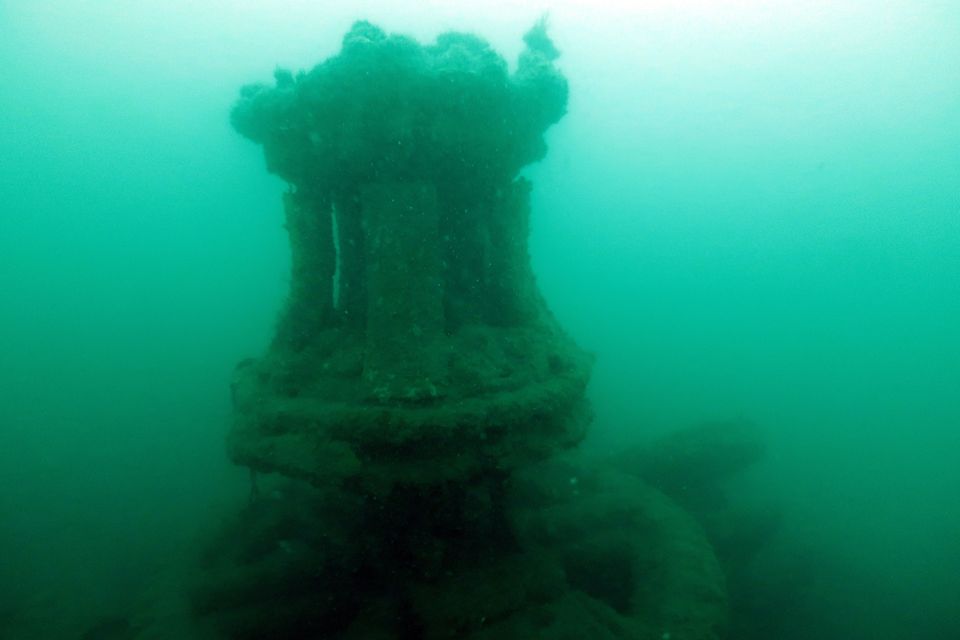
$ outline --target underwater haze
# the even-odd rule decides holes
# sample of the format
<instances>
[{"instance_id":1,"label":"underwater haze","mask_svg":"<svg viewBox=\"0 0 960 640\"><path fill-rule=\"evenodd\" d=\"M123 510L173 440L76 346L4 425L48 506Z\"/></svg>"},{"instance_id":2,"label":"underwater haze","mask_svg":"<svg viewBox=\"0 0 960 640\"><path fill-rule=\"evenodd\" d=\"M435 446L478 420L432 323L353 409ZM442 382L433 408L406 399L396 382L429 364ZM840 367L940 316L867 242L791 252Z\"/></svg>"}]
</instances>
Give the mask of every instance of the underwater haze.
<instances>
[{"instance_id":1,"label":"underwater haze","mask_svg":"<svg viewBox=\"0 0 960 640\"><path fill-rule=\"evenodd\" d=\"M168 567L188 561L198 539L247 499L247 472L228 463L224 444L230 416L229 382L236 362L264 351L288 289L290 261L280 196L286 184L265 172L262 152L231 129L228 115L242 85L269 80L275 68L305 69L333 54L357 18L428 43L448 29L476 32L511 62L523 46L522 36L545 11L571 89L567 115L547 133L548 156L523 171L533 182L530 250L539 286L560 323L597 358L589 391L595 418L583 447L602 455L705 421L746 420L757 424L766 441L766 459L738 479L730 498L775 509L780 521L775 538L755 561L741 605L743 637L960 639L960 72L960 4L949 0L705 0L489 2L148 1L0 1L0 514L0 638L109 638L112 620L169 585Z\"/></svg>"}]
</instances>

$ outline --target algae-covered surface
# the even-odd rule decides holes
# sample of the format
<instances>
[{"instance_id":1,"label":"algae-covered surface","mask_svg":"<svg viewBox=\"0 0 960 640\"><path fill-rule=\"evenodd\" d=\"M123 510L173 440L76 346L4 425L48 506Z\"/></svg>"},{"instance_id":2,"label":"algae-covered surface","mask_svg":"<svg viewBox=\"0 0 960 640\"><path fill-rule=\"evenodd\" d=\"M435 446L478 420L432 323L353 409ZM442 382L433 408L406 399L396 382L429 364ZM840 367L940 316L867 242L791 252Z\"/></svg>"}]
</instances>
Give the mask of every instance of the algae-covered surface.
<instances>
[{"instance_id":1,"label":"algae-covered surface","mask_svg":"<svg viewBox=\"0 0 960 640\"><path fill-rule=\"evenodd\" d=\"M635 476L605 471L603 461L567 461L557 456L581 441L591 415L584 393L593 361L566 336L537 290L528 252L530 182L515 176L522 166L544 156L543 131L565 113L567 82L553 64L558 55L542 19L527 34L514 74L483 39L463 33L444 33L429 47L359 21L346 33L340 53L305 73L276 72L274 86L247 85L231 115L236 130L263 146L268 169L290 183L284 201L292 258L290 293L275 337L264 357L239 363L231 387L234 418L227 446L234 463L251 468L251 503L212 540L187 601L196 625L226 638L608 638L718 640L727 634L727 584L713 548L693 516ZM656 472L658 459L699 464L682 445L629 466ZM258 481L261 473L279 474L278 486L265 499Z\"/></svg>"},{"instance_id":2,"label":"algae-covered surface","mask_svg":"<svg viewBox=\"0 0 960 640\"><path fill-rule=\"evenodd\" d=\"M393 483L465 482L494 470L505 472L580 442L589 414L583 399L591 361L561 330L537 290L528 252L530 182L517 176L519 169L545 155L544 131L565 113L568 83L553 63L558 56L542 20L528 32L514 72L483 38L464 33L444 33L430 46L359 21L344 35L341 52L306 72L276 71L273 86L247 85L231 113L237 131L263 146L267 167L290 184L284 199L292 253L291 289L278 332L266 356L239 366L232 387L236 420L230 436L230 454L238 464L321 483L366 485L370 491L387 491Z\"/></svg>"}]
</instances>

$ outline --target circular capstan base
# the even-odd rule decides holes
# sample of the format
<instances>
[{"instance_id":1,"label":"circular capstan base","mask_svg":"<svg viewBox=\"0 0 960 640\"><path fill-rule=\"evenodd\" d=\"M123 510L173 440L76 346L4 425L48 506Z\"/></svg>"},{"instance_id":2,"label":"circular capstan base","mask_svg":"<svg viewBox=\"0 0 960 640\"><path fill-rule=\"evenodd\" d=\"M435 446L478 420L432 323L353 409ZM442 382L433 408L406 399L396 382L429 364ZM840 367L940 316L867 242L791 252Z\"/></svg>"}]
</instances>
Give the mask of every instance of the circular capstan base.
<instances>
[{"instance_id":1,"label":"circular capstan base","mask_svg":"<svg viewBox=\"0 0 960 640\"><path fill-rule=\"evenodd\" d=\"M276 348L260 359L245 361L236 369L232 389L235 411L228 446L233 462L263 472L276 472L316 484L357 485L381 494L395 484L428 484L444 481L463 481L494 471L506 472L528 462L541 460L580 441L592 416L584 396L593 359L559 331L547 325L530 327L467 326L435 346L444 373L433 380L430 394L417 393L384 401L377 395L377 386L364 382L362 365L365 346L361 336L333 328L314 338L311 348L299 351Z\"/></svg>"},{"instance_id":2,"label":"circular capstan base","mask_svg":"<svg viewBox=\"0 0 960 640\"><path fill-rule=\"evenodd\" d=\"M449 483L428 488L399 487L384 501L294 484L270 492L248 509L210 549L204 581L193 593L193 608L198 621L225 637L237 639L272 637L383 640L461 638L478 640L555 639L719 640L726 625L726 592L720 567L698 524L668 498L636 479L566 458L534 465L507 478L491 477L472 485Z\"/></svg>"}]
</instances>

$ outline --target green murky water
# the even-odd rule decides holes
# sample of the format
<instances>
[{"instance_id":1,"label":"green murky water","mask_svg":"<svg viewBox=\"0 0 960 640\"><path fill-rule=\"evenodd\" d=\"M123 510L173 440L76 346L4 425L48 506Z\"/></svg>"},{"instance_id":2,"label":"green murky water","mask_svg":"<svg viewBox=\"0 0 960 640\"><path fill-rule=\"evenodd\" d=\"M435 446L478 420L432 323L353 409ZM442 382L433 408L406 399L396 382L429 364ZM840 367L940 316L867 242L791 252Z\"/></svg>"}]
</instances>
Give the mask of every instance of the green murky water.
<instances>
[{"instance_id":1,"label":"green murky water","mask_svg":"<svg viewBox=\"0 0 960 640\"><path fill-rule=\"evenodd\" d=\"M651 2L630 8L614 3L345 2L334 7L290 0L257 7L242 2L12 2L0 3L0 564L0 638L133 637L132 610L178 592L168 569L189 559L197 541L247 499L247 474L228 465L223 444L230 412L228 386L234 363L263 350L286 292L289 258L279 196L285 185L264 172L260 153L231 130L227 114L241 84L269 77L275 66L300 69L334 53L352 21L362 17L428 42L447 29L476 31L514 61L524 32L546 8L570 87L568 114L547 133L548 156L523 172L534 181L531 252L538 283L558 319L597 359L590 391L596 417L584 449L619 450L703 420L746 418L758 424L767 442L767 456L727 492L731 503L771 505L781 524L745 573L738 637L954 639L960 630L960 206L960 8L948 1Z\"/></svg>"}]
</instances>

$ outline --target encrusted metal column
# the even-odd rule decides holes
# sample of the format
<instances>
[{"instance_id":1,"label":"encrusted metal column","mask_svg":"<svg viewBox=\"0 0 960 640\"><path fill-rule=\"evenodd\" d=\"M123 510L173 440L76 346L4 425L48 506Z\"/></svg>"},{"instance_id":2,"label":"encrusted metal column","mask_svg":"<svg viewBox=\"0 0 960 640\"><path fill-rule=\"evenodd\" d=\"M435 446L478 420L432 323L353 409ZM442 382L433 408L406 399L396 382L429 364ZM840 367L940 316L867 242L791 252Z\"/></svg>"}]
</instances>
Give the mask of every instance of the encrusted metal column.
<instances>
[{"instance_id":1,"label":"encrusted metal column","mask_svg":"<svg viewBox=\"0 0 960 640\"><path fill-rule=\"evenodd\" d=\"M365 234L367 299L365 353L363 378L372 388L372 398L380 402L429 400L436 397L443 377L444 297L443 267L439 237L439 218L436 190L431 183L392 183L369 184L360 190Z\"/></svg>"},{"instance_id":2,"label":"encrusted metal column","mask_svg":"<svg viewBox=\"0 0 960 640\"><path fill-rule=\"evenodd\" d=\"M306 73L276 72L274 86L246 86L231 116L236 130L263 146L268 169L291 184L284 201L292 253L292 285L273 344L264 356L240 366L234 379L235 421L229 440L231 456L237 463L319 483L387 490L395 485L464 480L534 462L579 441L590 417L584 397L591 361L557 326L536 287L527 249L531 183L517 175L522 167L546 154L543 132L564 114L568 84L553 64L557 54L541 24L530 32L514 74L485 41L467 34L447 33L429 47L358 21L344 39L342 52Z\"/></svg>"},{"instance_id":3,"label":"encrusted metal column","mask_svg":"<svg viewBox=\"0 0 960 640\"><path fill-rule=\"evenodd\" d=\"M341 53L305 73L277 72L274 85L246 87L232 114L236 129L263 146L268 169L291 184L284 201L292 253L291 287L274 340L263 355L239 364L233 380L234 418L227 446L234 462L271 475L259 481L264 489L222 533L205 559L206 574L191 596L192 611L228 639L327 638L334 640L517 640L565 638L721 640L726 604L722 573L700 527L658 491L601 463L554 455L580 442L591 416L584 394L593 361L561 330L537 289L528 251L531 183L518 172L545 154L544 131L564 114L568 85L553 64L557 54L541 22L529 31L514 74L485 41L468 34L446 33L427 46L359 21L346 35Z\"/></svg>"}]
</instances>

